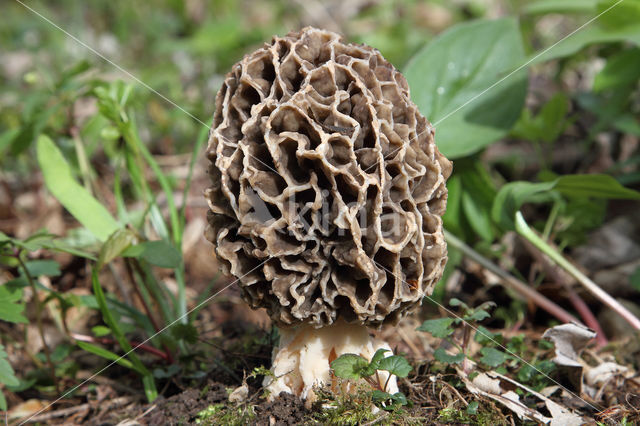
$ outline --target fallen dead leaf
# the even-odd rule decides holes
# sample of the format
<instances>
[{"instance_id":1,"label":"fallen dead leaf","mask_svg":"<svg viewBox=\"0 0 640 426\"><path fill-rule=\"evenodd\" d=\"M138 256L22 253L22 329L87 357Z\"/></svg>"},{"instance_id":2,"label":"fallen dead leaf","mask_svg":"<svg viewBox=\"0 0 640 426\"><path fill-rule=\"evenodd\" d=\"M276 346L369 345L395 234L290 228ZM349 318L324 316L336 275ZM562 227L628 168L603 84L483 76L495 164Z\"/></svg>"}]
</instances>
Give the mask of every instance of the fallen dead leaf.
<instances>
[{"instance_id":1,"label":"fallen dead leaf","mask_svg":"<svg viewBox=\"0 0 640 426\"><path fill-rule=\"evenodd\" d=\"M478 374L473 380L470 380L466 373L458 368L458 373L468 389L471 393L489 398L503 405L512 411L521 419L528 419L555 426L576 426L588 423L587 419L580 416L569 409L555 402L543 395L505 376L493 371ZM513 390L514 386L522 390L539 399L544 404L551 416L549 417L536 410L529 407L520 400L520 396ZM506 384L511 389L506 389Z\"/></svg>"},{"instance_id":2,"label":"fallen dead leaf","mask_svg":"<svg viewBox=\"0 0 640 426\"><path fill-rule=\"evenodd\" d=\"M31 399L19 404L11 409L8 414L8 418L11 420L16 419L20 419L31 416L44 408L45 412L49 405L47 401L40 400L36 399Z\"/></svg>"}]
</instances>

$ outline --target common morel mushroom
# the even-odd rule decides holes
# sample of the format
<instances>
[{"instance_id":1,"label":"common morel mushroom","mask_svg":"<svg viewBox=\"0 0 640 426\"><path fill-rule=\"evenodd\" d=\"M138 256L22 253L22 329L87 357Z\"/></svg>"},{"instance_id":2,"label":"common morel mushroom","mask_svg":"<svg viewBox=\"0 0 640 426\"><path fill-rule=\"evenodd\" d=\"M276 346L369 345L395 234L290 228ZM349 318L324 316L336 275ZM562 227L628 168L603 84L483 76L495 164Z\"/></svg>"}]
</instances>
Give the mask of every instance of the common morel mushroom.
<instances>
[{"instance_id":1,"label":"common morel mushroom","mask_svg":"<svg viewBox=\"0 0 640 426\"><path fill-rule=\"evenodd\" d=\"M224 271L238 278L243 297L253 308L265 307L282 334L279 345L274 351L272 370L276 379L267 379L272 397L285 391L307 398L313 396L313 387L331 382L330 362L344 353L356 353L370 360L378 348L390 349L388 344L370 336L367 328L393 324L430 294L442 274L447 258L441 217L445 210L447 194L445 183L453 166L435 147L433 127L410 100L407 81L375 48L345 43L338 34L309 27L273 40L234 65L217 95L215 114L208 145L209 171L212 183L206 194L209 204L207 238L212 242ZM387 391L397 392L396 378L391 378Z\"/></svg>"}]
</instances>

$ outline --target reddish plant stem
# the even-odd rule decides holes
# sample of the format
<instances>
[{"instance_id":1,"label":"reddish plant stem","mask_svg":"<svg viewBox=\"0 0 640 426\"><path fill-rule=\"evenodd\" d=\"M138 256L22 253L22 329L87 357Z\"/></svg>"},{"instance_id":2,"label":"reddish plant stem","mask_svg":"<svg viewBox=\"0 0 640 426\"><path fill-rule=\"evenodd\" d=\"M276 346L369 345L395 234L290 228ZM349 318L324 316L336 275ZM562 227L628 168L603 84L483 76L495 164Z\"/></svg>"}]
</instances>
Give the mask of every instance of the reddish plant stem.
<instances>
[{"instance_id":1,"label":"reddish plant stem","mask_svg":"<svg viewBox=\"0 0 640 426\"><path fill-rule=\"evenodd\" d=\"M495 274L502 279L502 285L513 290L520 294L525 300L529 300L549 313L556 318L563 322L580 322L577 318L569 313L564 309L529 286L511 275L481 255L445 229L445 235L448 243L452 246L462 251L467 257Z\"/></svg>"},{"instance_id":2,"label":"reddish plant stem","mask_svg":"<svg viewBox=\"0 0 640 426\"><path fill-rule=\"evenodd\" d=\"M599 347L606 345L608 341L602 328L589 307L579 295L573 290L572 285L576 282L573 278L561 268L552 263L550 259L525 238L520 238L529 252L541 265L544 272L554 281L560 284L566 291L570 301L584 322L586 326L592 329L596 332L596 342Z\"/></svg>"},{"instance_id":3,"label":"reddish plant stem","mask_svg":"<svg viewBox=\"0 0 640 426\"><path fill-rule=\"evenodd\" d=\"M143 344L139 344L141 342L131 341L129 342L132 347L140 349L156 356L162 359L167 362L170 362L170 356L168 353L149 345ZM92 343L99 343L105 345L109 345L118 344L115 340L108 338L97 338L92 336L84 335L76 333L71 333L71 337L77 340Z\"/></svg>"},{"instance_id":4,"label":"reddish plant stem","mask_svg":"<svg viewBox=\"0 0 640 426\"><path fill-rule=\"evenodd\" d=\"M592 329L597 333L595 338L597 346L600 347L607 345L608 341L602 328L594 315L588 306L580 296L569 286L564 286L567 292L570 300L576 310L584 321L586 326Z\"/></svg>"},{"instance_id":5,"label":"reddish plant stem","mask_svg":"<svg viewBox=\"0 0 640 426\"><path fill-rule=\"evenodd\" d=\"M125 259L125 263L128 274L133 287L144 308L146 313L152 324L156 332L160 332L160 327L155 318L152 314L150 309L142 295L138 287L133 271L131 264L129 259ZM174 360L170 350L169 349L166 344L163 343L163 346L168 357L168 362L173 364Z\"/></svg>"}]
</instances>

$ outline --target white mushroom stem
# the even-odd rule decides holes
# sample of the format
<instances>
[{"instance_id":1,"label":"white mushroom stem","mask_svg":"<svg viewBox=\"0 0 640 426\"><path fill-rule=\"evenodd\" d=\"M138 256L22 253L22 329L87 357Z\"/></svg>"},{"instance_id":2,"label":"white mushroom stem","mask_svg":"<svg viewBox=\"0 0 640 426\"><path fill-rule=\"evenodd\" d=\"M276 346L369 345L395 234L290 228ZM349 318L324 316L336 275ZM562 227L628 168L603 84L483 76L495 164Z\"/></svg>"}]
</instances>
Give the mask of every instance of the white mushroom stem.
<instances>
[{"instance_id":1,"label":"white mushroom stem","mask_svg":"<svg viewBox=\"0 0 640 426\"><path fill-rule=\"evenodd\" d=\"M338 391L338 380L332 375L330 363L341 355L348 353L360 355L370 361L377 349L387 349L386 357L392 355L391 348L386 342L370 336L366 326L337 321L333 325L317 329L307 325L290 328L280 329L280 344L274 349L272 371L275 377L266 377L264 383L269 393L269 399L274 399L282 392L290 393L312 402L315 398L314 387L330 386L333 391ZM392 393L398 392L396 377L392 376L388 381L389 373L385 371L379 371L372 377L382 388L386 385L385 391ZM343 380L343 391L349 392L354 389L353 384Z\"/></svg>"}]
</instances>

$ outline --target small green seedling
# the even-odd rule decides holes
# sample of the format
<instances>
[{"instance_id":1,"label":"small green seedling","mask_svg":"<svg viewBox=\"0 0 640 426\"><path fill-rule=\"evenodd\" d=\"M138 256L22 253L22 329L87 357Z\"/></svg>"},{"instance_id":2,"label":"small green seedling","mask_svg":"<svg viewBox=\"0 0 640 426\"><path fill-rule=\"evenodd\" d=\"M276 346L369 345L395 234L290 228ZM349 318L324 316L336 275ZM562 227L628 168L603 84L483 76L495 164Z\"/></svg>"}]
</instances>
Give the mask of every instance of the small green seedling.
<instances>
[{"instance_id":1,"label":"small green seedling","mask_svg":"<svg viewBox=\"0 0 640 426\"><path fill-rule=\"evenodd\" d=\"M369 363L364 357L354 354L343 354L331 363L331 367L335 375L340 378L350 380L358 380L363 379L374 389L371 394L372 400L380 407L391 412L402 406L409 405L410 403L402 392L397 392L393 394L387 392L389 381L392 375L403 378L407 376L412 369L411 365L404 357L397 355L385 357L385 353L389 351L388 349L378 349ZM379 369L381 371L388 371L389 375L383 384L378 373Z\"/></svg>"},{"instance_id":2,"label":"small green seedling","mask_svg":"<svg viewBox=\"0 0 640 426\"><path fill-rule=\"evenodd\" d=\"M451 307L461 307L463 310L463 315L456 318L451 318L447 317L424 321L422 325L416 330L428 332L435 337L444 339L452 345L459 349L459 353L452 355L448 354L444 348L439 348L434 351L434 357L439 361L448 364L461 364L467 356L468 358L467 350L470 340L472 328L478 330L477 323L491 316L486 310L496 306L494 302L486 302L475 308L471 308L463 302L456 298L452 298L449 303ZM462 323L463 334L461 344L457 343L452 337L456 327Z\"/></svg>"}]
</instances>

